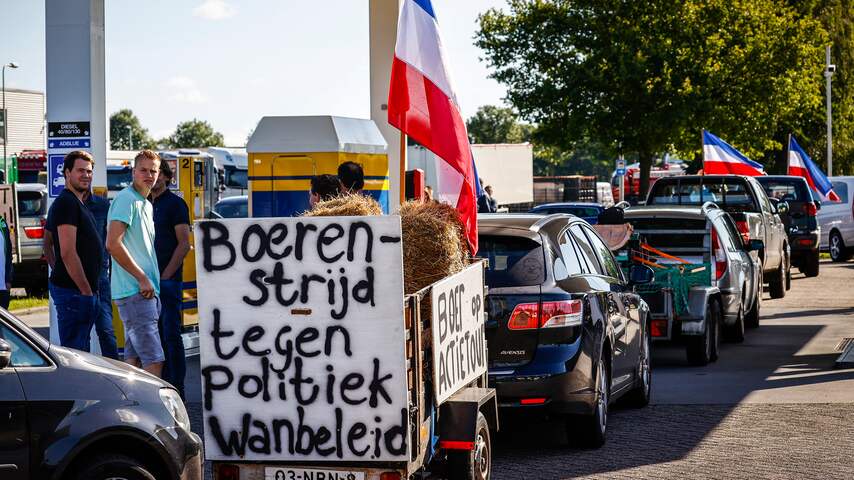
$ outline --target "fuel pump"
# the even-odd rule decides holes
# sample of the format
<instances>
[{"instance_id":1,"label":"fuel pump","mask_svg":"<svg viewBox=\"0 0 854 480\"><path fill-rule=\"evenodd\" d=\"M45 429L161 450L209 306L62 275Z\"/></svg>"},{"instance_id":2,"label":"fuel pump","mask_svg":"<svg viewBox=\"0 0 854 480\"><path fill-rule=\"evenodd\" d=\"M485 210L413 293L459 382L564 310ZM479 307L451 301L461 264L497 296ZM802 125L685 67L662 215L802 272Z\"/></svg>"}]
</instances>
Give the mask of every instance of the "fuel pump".
<instances>
[{"instance_id":1,"label":"fuel pump","mask_svg":"<svg viewBox=\"0 0 854 480\"><path fill-rule=\"evenodd\" d=\"M188 207L190 223L208 217L214 205L219 199L221 186L219 171L216 167L213 156L197 150L180 150L176 152L160 152L161 160L170 163L175 176L169 186L172 191L183 199ZM185 336L185 345L191 348L197 346L198 311L197 306L195 252L192 247L184 261L182 275L182 323ZM190 233L190 244L194 246L193 230L191 226ZM188 335L191 341L187 341Z\"/></svg>"}]
</instances>

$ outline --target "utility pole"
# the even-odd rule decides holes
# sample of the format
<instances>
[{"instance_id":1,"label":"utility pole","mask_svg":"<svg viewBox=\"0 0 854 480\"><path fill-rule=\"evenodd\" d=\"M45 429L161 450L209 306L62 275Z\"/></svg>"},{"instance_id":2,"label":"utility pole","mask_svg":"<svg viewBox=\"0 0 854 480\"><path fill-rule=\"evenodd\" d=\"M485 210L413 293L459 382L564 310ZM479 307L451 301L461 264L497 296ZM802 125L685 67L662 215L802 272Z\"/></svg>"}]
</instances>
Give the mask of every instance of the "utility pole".
<instances>
[{"instance_id":1,"label":"utility pole","mask_svg":"<svg viewBox=\"0 0 854 480\"><path fill-rule=\"evenodd\" d=\"M16 70L19 66L13 62L11 62L2 66L2 103L3 125L3 154L4 174L4 178L8 179L8 164L7 155L8 133L8 114L6 110L5 93L5 69L8 67Z\"/></svg>"},{"instance_id":2,"label":"utility pole","mask_svg":"<svg viewBox=\"0 0 854 480\"><path fill-rule=\"evenodd\" d=\"M835 72L836 68L835 64L831 64L831 46L826 46L826 68L824 73L826 78L826 111L827 133L827 175L832 176L832 120L831 91L831 77Z\"/></svg>"},{"instance_id":3,"label":"utility pole","mask_svg":"<svg viewBox=\"0 0 854 480\"><path fill-rule=\"evenodd\" d=\"M133 151L133 146L132 127L129 125L127 125L126 128L128 130L129 140L129 150Z\"/></svg>"}]
</instances>

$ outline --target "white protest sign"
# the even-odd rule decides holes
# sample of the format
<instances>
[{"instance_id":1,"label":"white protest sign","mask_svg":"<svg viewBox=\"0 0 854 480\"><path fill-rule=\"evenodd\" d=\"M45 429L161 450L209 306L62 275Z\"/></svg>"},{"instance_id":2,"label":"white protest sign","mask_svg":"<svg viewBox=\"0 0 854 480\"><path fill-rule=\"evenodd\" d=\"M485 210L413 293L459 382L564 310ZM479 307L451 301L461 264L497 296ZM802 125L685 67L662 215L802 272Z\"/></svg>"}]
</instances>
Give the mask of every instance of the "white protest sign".
<instances>
[{"instance_id":1,"label":"white protest sign","mask_svg":"<svg viewBox=\"0 0 854 480\"><path fill-rule=\"evenodd\" d=\"M431 313L433 345L433 378L434 390L438 404L443 402L462 387L485 373L487 369L484 305L483 263L479 262L459 273L434 284L431 290Z\"/></svg>"},{"instance_id":2,"label":"white protest sign","mask_svg":"<svg viewBox=\"0 0 854 480\"><path fill-rule=\"evenodd\" d=\"M201 221L195 224L196 265L200 322L199 328L206 458L215 460L298 461L406 461L408 457L408 418L400 219L396 216L373 217L260 218Z\"/></svg>"}]
</instances>

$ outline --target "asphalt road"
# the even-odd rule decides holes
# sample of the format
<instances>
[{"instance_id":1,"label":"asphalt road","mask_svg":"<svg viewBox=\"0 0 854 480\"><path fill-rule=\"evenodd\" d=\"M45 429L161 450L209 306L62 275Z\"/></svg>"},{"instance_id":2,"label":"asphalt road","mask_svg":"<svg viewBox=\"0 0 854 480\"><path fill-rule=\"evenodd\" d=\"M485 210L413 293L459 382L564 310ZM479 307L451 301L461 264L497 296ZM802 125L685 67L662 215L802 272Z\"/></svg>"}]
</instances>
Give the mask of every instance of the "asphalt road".
<instances>
[{"instance_id":1,"label":"asphalt road","mask_svg":"<svg viewBox=\"0 0 854 480\"><path fill-rule=\"evenodd\" d=\"M699 478L732 479L854 479L854 369L842 370L834 369L838 343L845 337L854 337L854 263L840 264L822 263L820 277L808 279L796 273L792 288L784 299L772 300L765 294L759 329L749 331L744 344L723 344L719 361L706 367L690 367L681 348L653 346L653 398L651 406L637 410L616 405L612 407L607 444L599 450L570 449L561 422L502 417L501 431L495 434L494 479L670 479ZM202 433L198 357L188 359L188 406L196 432ZM44 314L27 317L29 324L46 325Z\"/></svg>"}]
</instances>

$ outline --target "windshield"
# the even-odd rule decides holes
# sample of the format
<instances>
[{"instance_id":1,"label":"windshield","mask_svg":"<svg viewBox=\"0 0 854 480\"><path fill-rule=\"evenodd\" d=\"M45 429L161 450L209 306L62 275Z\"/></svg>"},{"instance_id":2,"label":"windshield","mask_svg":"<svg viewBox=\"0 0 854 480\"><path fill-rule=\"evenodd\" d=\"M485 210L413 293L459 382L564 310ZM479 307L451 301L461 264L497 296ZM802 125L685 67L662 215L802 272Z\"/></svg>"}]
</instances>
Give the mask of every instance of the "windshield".
<instances>
[{"instance_id":1,"label":"windshield","mask_svg":"<svg viewBox=\"0 0 854 480\"><path fill-rule=\"evenodd\" d=\"M248 217L248 200L246 201L241 201L221 202L215 206L215 211L224 218L244 218Z\"/></svg>"},{"instance_id":2,"label":"windshield","mask_svg":"<svg viewBox=\"0 0 854 480\"><path fill-rule=\"evenodd\" d=\"M30 191L18 191L18 204L19 216L36 216L43 215L46 209L45 198L40 192Z\"/></svg>"},{"instance_id":3,"label":"windshield","mask_svg":"<svg viewBox=\"0 0 854 480\"><path fill-rule=\"evenodd\" d=\"M131 184L133 180L132 175L132 171L130 167L124 167L126 168L114 169L108 169L107 174L107 182L108 190L113 191L122 190Z\"/></svg>"},{"instance_id":4,"label":"windshield","mask_svg":"<svg viewBox=\"0 0 854 480\"><path fill-rule=\"evenodd\" d=\"M747 182L741 178L713 177L709 178L697 177L691 177L664 181L660 180L654 183L647 203L649 205L693 205L700 206L707 202L714 202L722 208L743 211L759 211L748 188Z\"/></svg>"},{"instance_id":5,"label":"windshield","mask_svg":"<svg viewBox=\"0 0 854 480\"><path fill-rule=\"evenodd\" d=\"M545 275L544 253L541 245L534 241L523 237L503 236L479 236L479 244L478 257L488 259L488 267L486 273L486 282L489 287L505 287L538 285L544 281Z\"/></svg>"},{"instance_id":6,"label":"windshield","mask_svg":"<svg viewBox=\"0 0 854 480\"><path fill-rule=\"evenodd\" d=\"M808 202L813 200L809 193L809 189L804 180L800 179L784 179L762 178L757 178L769 198L775 198L779 200L788 202L795 201Z\"/></svg>"},{"instance_id":7,"label":"windshield","mask_svg":"<svg viewBox=\"0 0 854 480\"><path fill-rule=\"evenodd\" d=\"M248 179L248 171L244 169L238 169L232 166L225 166L224 172L225 176L225 183L227 187L243 189L247 189Z\"/></svg>"}]
</instances>

